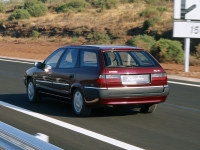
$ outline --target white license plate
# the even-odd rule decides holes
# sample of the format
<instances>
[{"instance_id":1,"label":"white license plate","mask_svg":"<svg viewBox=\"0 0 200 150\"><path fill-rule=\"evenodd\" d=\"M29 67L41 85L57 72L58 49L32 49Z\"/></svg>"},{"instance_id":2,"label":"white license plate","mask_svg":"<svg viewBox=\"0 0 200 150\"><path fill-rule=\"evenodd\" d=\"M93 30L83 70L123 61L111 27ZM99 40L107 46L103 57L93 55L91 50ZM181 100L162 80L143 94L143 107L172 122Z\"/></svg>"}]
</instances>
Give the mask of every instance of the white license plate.
<instances>
[{"instance_id":1,"label":"white license plate","mask_svg":"<svg viewBox=\"0 0 200 150\"><path fill-rule=\"evenodd\" d=\"M121 78L122 84L146 84L150 83L150 75L148 74L144 74L146 75L121 75Z\"/></svg>"}]
</instances>

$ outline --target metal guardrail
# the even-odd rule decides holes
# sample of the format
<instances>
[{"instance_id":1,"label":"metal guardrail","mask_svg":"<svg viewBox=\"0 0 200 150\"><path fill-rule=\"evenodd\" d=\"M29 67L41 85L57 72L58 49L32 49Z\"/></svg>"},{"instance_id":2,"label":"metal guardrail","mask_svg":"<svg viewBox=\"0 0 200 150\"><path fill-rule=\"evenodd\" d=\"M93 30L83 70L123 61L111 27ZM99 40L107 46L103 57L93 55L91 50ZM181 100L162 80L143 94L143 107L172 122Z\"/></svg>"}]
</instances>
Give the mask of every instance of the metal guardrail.
<instances>
[{"instance_id":1,"label":"metal guardrail","mask_svg":"<svg viewBox=\"0 0 200 150\"><path fill-rule=\"evenodd\" d=\"M62 150L62 149L49 143L42 139L41 141L40 135L43 136L43 134L37 134L34 136L26 133L18 129L6 124L2 122L0 122L0 150ZM44 138L48 140L48 138L46 137Z\"/></svg>"}]
</instances>

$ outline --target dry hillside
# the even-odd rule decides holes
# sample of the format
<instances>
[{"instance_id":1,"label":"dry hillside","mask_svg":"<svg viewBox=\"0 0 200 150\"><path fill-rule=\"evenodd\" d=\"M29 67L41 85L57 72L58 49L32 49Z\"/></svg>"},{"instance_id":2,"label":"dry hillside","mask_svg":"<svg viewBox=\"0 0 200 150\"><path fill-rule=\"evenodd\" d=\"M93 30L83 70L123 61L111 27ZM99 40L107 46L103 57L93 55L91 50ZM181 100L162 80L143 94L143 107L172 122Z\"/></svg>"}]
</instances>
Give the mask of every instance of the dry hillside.
<instances>
[{"instance_id":1,"label":"dry hillside","mask_svg":"<svg viewBox=\"0 0 200 150\"><path fill-rule=\"evenodd\" d=\"M161 37L166 38L171 38L172 24L172 14L173 2L167 1L160 3L155 6L148 4L143 1L140 1L132 3L118 4L116 8L108 9L103 11L99 8L95 8L90 6L86 11L82 12L73 12L59 13L55 12L55 8L58 4L47 3L49 10L47 15L39 17L31 17L30 19L16 20L11 21L7 20L7 19L14 9L14 6L8 7L6 13L0 14L0 35L4 37L27 38L31 37L32 30L38 31L40 34L39 38L55 42L60 41L65 41L66 44L70 43L93 43L94 41L92 38L95 33L101 33L103 43L112 44L125 44L131 38L140 34L146 34L151 35L158 39ZM141 12L148 8L154 8L155 10L160 7L164 7L168 10L161 12L158 11L156 15L158 22L152 26L148 28L143 28L144 21L155 16L155 12L151 12L143 16L139 16ZM108 34L109 39L104 38Z\"/></svg>"}]
</instances>

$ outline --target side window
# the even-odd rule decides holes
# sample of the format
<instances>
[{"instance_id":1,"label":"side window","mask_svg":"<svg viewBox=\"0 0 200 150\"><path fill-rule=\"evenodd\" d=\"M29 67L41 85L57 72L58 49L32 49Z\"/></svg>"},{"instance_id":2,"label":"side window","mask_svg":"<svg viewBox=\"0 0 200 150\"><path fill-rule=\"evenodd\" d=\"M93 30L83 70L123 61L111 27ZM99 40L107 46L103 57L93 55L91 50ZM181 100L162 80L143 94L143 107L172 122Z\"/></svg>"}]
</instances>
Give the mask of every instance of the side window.
<instances>
[{"instance_id":1,"label":"side window","mask_svg":"<svg viewBox=\"0 0 200 150\"><path fill-rule=\"evenodd\" d=\"M65 49L59 49L57 50L50 55L44 62L46 66L51 66L52 68L56 68L58 62Z\"/></svg>"},{"instance_id":2,"label":"side window","mask_svg":"<svg viewBox=\"0 0 200 150\"><path fill-rule=\"evenodd\" d=\"M65 52L64 56L63 56L61 61L59 65L59 68L72 68L76 67L78 55L78 49L69 49Z\"/></svg>"},{"instance_id":3,"label":"side window","mask_svg":"<svg viewBox=\"0 0 200 150\"><path fill-rule=\"evenodd\" d=\"M97 60L97 53L95 52L84 50L82 50L80 56L80 66L83 67L97 67L98 66L97 63L98 65Z\"/></svg>"}]
</instances>

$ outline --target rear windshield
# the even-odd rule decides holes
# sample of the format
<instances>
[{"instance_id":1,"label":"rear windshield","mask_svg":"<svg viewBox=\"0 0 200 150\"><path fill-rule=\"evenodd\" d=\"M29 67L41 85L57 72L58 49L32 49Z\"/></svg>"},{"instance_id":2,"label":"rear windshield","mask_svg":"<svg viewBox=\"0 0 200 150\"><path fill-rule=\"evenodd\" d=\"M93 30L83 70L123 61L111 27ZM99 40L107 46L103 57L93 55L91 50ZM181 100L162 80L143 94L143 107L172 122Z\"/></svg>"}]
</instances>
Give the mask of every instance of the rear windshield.
<instances>
[{"instance_id":1,"label":"rear windshield","mask_svg":"<svg viewBox=\"0 0 200 150\"><path fill-rule=\"evenodd\" d=\"M159 65L150 54L144 51L110 51L106 52L103 52L103 55L106 68L107 67L146 67L159 66Z\"/></svg>"}]
</instances>

